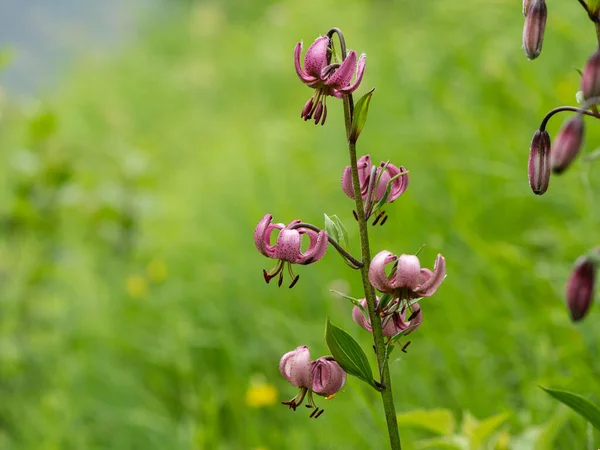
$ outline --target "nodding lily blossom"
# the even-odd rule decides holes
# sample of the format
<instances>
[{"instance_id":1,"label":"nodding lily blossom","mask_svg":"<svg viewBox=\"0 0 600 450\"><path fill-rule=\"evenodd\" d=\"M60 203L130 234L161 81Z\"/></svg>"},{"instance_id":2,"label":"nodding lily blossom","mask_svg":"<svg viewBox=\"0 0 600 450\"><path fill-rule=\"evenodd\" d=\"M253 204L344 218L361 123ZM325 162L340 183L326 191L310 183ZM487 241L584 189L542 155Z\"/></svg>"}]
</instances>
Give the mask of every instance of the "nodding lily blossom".
<instances>
[{"instance_id":1,"label":"nodding lily blossom","mask_svg":"<svg viewBox=\"0 0 600 450\"><path fill-rule=\"evenodd\" d=\"M330 39L325 35L316 39L314 43L308 48L304 60L304 69L302 69L300 58L302 47L302 41L295 46L294 59L296 71L302 82L316 91L302 109L301 117L308 120L314 117L315 124L324 124L327 115L326 96L333 96L341 99L344 94L349 94L355 91L361 83L366 63L366 55L362 54L357 62L357 54L353 51L348 52L347 57L340 63L331 63ZM351 81L356 71L356 77L352 84Z\"/></svg>"},{"instance_id":2,"label":"nodding lily blossom","mask_svg":"<svg viewBox=\"0 0 600 450\"><path fill-rule=\"evenodd\" d=\"M389 314L385 314L381 317L383 328L383 336L388 337L393 337L403 331L410 329L404 334L407 335L415 331L422 324L422 314L420 305L416 303L411 306L411 313L409 319L406 318L406 308ZM371 321L366 317L359 307L355 306L352 311L352 319L361 327L372 333ZM359 301L364 309L367 310L367 302L365 298ZM377 304L379 304L379 298L377 298Z\"/></svg>"},{"instance_id":3,"label":"nodding lily blossom","mask_svg":"<svg viewBox=\"0 0 600 450\"><path fill-rule=\"evenodd\" d=\"M279 260L273 269L269 271L263 270L264 277L267 284L273 278L279 275L278 286L282 285L284 266L287 265L292 281L289 287L293 287L299 279L299 275L294 275L291 264L299 264L306 265L317 261L323 257L326 251L328 243L328 236L326 231L317 232L313 230L300 227L293 229L293 225L301 224L301 220L294 220L287 226L281 223L271 223L273 215L267 214L261 220L255 229L254 238L256 247L264 256ZM307 251L301 251L302 235L307 235L310 241ZM276 228L279 232L275 245L270 245L271 235Z\"/></svg>"},{"instance_id":4,"label":"nodding lily blossom","mask_svg":"<svg viewBox=\"0 0 600 450\"><path fill-rule=\"evenodd\" d=\"M380 291L401 299L414 299L433 295L444 279L446 274L446 266L444 257L440 254L437 255L433 271L420 267L418 256L404 254L397 256L388 251L380 251L373 259L369 271L369 280L374 287ZM390 276L387 275L385 269L388 264L394 262Z\"/></svg>"},{"instance_id":5,"label":"nodding lily blossom","mask_svg":"<svg viewBox=\"0 0 600 450\"><path fill-rule=\"evenodd\" d=\"M587 256L582 256L576 261L575 266L568 281L566 291L566 296L567 304L571 317L572 321L580 321L585 317L593 301L595 280L596 276L596 262Z\"/></svg>"},{"instance_id":6,"label":"nodding lily blossom","mask_svg":"<svg viewBox=\"0 0 600 450\"><path fill-rule=\"evenodd\" d=\"M391 181L392 185L388 196L386 202L391 203L406 191L409 181L408 173L403 166L397 167L390 163L381 162L379 167L375 168L374 181L372 178L373 166L369 155L360 157L357 163L361 194L363 201L367 200L369 185L375 183L372 188L371 201L377 202L383 198L390 180L401 173L406 173ZM345 194L352 199L354 199L354 195L351 172L351 167L347 166L344 170L342 177L342 188Z\"/></svg>"},{"instance_id":7,"label":"nodding lily blossom","mask_svg":"<svg viewBox=\"0 0 600 450\"><path fill-rule=\"evenodd\" d=\"M308 393L307 407L314 409L310 416L316 418L321 415L324 410L317 407L314 402L313 393L329 398L336 394L344 386L346 379L346 374L333 357L329 356L321 357L315 361L311 361L308 346L301 346L283 356L280 361L280 373L294 386L299 387L299 392L295 397L288 401L281 403L289 406L289 408L294 410L301 405Z\"/></svg>"}]
</instances>

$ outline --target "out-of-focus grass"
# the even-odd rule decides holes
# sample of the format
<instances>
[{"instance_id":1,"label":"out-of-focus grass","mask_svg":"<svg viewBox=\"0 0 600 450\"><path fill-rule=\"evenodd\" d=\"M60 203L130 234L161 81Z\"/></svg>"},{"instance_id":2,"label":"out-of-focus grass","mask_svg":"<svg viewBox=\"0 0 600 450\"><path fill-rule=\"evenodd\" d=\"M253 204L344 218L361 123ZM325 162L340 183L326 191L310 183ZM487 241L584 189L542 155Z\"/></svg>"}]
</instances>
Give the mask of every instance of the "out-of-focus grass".
<instances>
[{"instance_id":1,"label":"out-of-focus grass","mask_svg":"<svg viewBox=\"0 0 600 450\"><path fill-rule=\"evenodd\" d=\"M405 355L398 353L391 363L398 411L441 407L485 417L509 411L514 432L550 419L558 406L536 386L540 384L599 394L597 310L580 326L571 325L562 301L564 281L573 260L596 242L598 169L577 163L564 177L552 179L549 193L537 199L527 185L526 163L530 138L546 111L562 103L573 103L580 69L595 46L593 28L575 3L551 5L544 51L538 61L528 63L519 47L522 22L520 6L506 0L449 2L325 1L312 5L288 0L279 2L241 3L202 2L165 15L130 49L109 62L87 62L74 70L36 112L6 107L1 131L0 212L4 218L0 248L1 296L0 323L0 447L9 449L103 448L120 449L280 449L385 448L385 431L378 395L353 378L334 401L321 401L326 414L314 422L304 411L291 412L276 404L255 408L247 403L247 391L254 385L266 387L265 402L272 402L270 384L278 390L277 403L296 394L277 372L279 356L301 344L309 345L314 358L327 353L323 334L326 315L345 328L368 349L371 337L352 323L349 304L328 294L330 287L346 286L350 294L360 296L358 277L332 252L316 265L298 268L301 280L292 290L264 284L261 271L273 264L257 253L251 238L255 224L268 211L281 223L298 218L319 224L325 212L345 219L357 248L350 203L338 184L346 160L341 103L330 99L327 126L317 127L298 118L311 92L298 81L292 66L292 47L302 38L306 46L333 25L344 30L349 47L368 54L366 75L359 94L376 87L368 123L359 143L360 153L406 166L412 172L409 191L386 211L391 215L385 226L372 228L372 249L411 253L426 243L420 259L429 266L440 251L448 261L448 276L438 294L422 303L425 321ZM584 423L574 417L562 431L555 448L581 448L586 441ZM591 149L600 136L590 128L586 146ZM551 131L557 132L561 119L551 122Z\"/></svg>"}]
</instances>

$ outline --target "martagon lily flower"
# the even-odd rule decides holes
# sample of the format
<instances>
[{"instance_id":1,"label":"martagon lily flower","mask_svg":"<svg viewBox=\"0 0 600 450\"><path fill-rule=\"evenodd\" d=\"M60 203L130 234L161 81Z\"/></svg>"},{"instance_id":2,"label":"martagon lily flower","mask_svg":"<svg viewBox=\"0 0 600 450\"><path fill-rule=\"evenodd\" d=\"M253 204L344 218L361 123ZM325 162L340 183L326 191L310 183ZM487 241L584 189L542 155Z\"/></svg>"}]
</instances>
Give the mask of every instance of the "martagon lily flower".
<instances>
[{"instance_id":1,"label":"martagon lily flower","mask_svg":"<svg viewBox=\"0 0 600 450\"><path fill-rule=\"evenodd\" d=\"M444 279L446 274L445 258L438 253L433 271L420 267L418 256L402 254L398 257L390 252L384 250L375 255L369 269L369 281L378 290L400 299L416 299L433 295ZM387 275L385 270L386 266L393 262L391 274Z\"/></svg>"},{"instance_id":2,"label":"martagon lily flower","mask_svg":"<svg viewBox=\"0 0 600 450\"><path fill-rule=\"evenodd\" d=\"M268 284L272 278L279 276L278 286L282 285L284 268L287 264L288 271L293 280L288 288L293 288L300 276L293 273L292 264L306 265L316 262L324 256L328 243L328 235L323 229L319 232L309 229L292 227L300 223L300 220L294 220L287 226L281 223L271 223L272 215L266 214L255 228L254 237L256 248L266 257L279 260L271 271L263 271L265 280ZM306 251L301 250L302 235L307 235L309 239L309 245ZM275 229L280 230L275 245L270 244L272 234Z\"/></svg>"},{"instance_id":3,"label":"martagon lily flower","mask_svg":"<svg viewBox=\"0 0 600 450\"><path fill-rule=\"evenodd\" d=\"M308 393L307 407L314 409L310 416L316 418L322 414L324 410L317 407L313 399L313 393L330 399L344 386L346 379L346 373L331 356L325 356L314 361L310 361L310 353L307 346L301 346L282 356L279 367L281 373L292 385L299 388L298 394L290 400L281 403L294 410L301 405Z\"/></svg>"},{"instance_id":4,"label":"martagon lily flower","mask_svg":"<svg viewBox=\"0 0 600 450\"><path fill-rule=\"evenodd\" d=\"M366 63L366 55L362 54L358 60L357 67L357 54L353 51L348 52L347 57L340 63L331 63L330 37L323 36L316 39L314 43L308 48L304 60L304 70L299 62L302 49L302 42L298 43L295 48L294 56L296 72L303 83L317 91L307 102L302 110L301 117L308 120L314 117L315 124L321 123L323 125L327 117L326 96L332 96L340 98L355 91L361 83ZM356 71L356 76L353 83L350 82Z\"/></svg>"},{"instance_id":5,"label":"martagon lily flower","mask_svg":"<svg viewBox=\"0 0 600 450\"><path fill-rule=\"evenodd\" d=\"M368 219L372 211L374 204L382 199L386 191L388 184L391 182L390 191L385 201L390 204L406 191L409 181L408 171L402 166L398 167L390 163L381 162L379 166L374 169L369 155L360 157L357 163L358 173L362 198L365 203L365 217ZM343 173L341 182L343 192L352 199L354 199L354 194L352 182L351 167L347 165ZM371 186L371 192L369 200L369 186ZM390 180L397 176L393 181Z\"/></svg>"},{"instance_id":6,"label":"martagon lily flower","mask_svg":"<svg viewBox=\"0 0 600 450\"><path fill-rule=\"evenodd\" d=\"M381 317L383 328L383 336L388 337L393 337L406 330L405 335L412 333L422 324L422 314L420 305L416 303L411 306L411 313L408 319L406 317L406 309L404 308L400 311L396 311L390 314L385 314ZM353 321L366 330L372 333L372 327L369 319L358 306L354 306L352 313ZM366 298L359 301L366 311L367 305ZM379 304L379 298L377 298L377 304Z\"/></svg>"}]
</instances>

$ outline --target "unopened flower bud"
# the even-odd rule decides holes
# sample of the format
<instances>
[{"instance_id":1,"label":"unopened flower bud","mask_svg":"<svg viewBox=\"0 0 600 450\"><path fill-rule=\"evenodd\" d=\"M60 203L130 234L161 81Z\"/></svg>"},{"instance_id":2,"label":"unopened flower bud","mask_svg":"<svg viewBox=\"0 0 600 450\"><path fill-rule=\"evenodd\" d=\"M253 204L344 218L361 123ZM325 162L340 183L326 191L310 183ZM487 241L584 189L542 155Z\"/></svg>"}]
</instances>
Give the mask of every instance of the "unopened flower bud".
<instances>
[{"instance_id":1,"label":"unopened flower bud","mask_svg":"<svg viewBox=\"0 0 600 450\"><path fill-rule=\"evenodd\" d=\"M310 389L312 381L310 354L307 346L300 346L294 350L283 355L280 361L280 373L294 386Z\"/></svg>"},{"instance_id":2,"label":"unopened flower bud","mask_svg":"<svg viewBox=\"0 0 600 450\"><path fill-rule=\"evenodd\" d=\"M584 318L592 302L594 291L596 264L589 256L582 256L576 261L575 266L568 281L566 291L566 299L568 308L573 321L578 321Z\"/></svg>"},{"instance_id":3,"label":"unopened flower bud","mask_svg":"<svg viewBox=\"0 0 600 450\"><path fill-rule=\"evenodd\" d=\"M584 69L581 79L581 91L583 92L583 96L586 100L591 98L600 96L600 50L597 50L589 59Z\"/></svg>"},{"instance_id":4,"label":"unopened flower bud","mask_svg":"<svg viewBox=\"0 0 600 450\"><path fill-rule=\"evenodd\" d=\"M346 379L346 373L339 365L332 356L325 356L327 357L322 357L313 362L311 368L313 381L312 388L313 392L322 396L330 396L336 393L344 386Z\"/></svg>"},{"instance_id":5,"label":"unopened flower bud","mask_svg":"<svg viewBox=\"0 0 600 450\"><path fill-rule=\"evenodd\" d=\"M581 114L577 114L566 122L560 131L555 141L555 144L551 152L551 167L553 172L559 174L563 172L572 162L579 152L582 144L584 133L584 122Z\"/></svg>"},{"instance_id":6,"label":"unopened flower bud","mask_svg":"<svg viewBox=\"0 0 600 450\"><path fill-rule=\"evenodd\" d=\"M541 52L547 16L547 9L545 0L533 0L529 2L524 2L523 9L526 15L523 33L523 48L528 59L534 59L538 57Z\"/></svg>"},{"instance_id":7,"label":"unopened flower bud","mask_svg":"<svg viewBox=\"0 0 600 450\"><path fill-rule=\"evenodd\" d=\"M537 130L531 142L528 166L528 173L529 183L532 190L536 195L541 195L545 193L549 185L550 173L550 155L551 143L549 135L547 131Z\"/></svg>"}]
</instances>

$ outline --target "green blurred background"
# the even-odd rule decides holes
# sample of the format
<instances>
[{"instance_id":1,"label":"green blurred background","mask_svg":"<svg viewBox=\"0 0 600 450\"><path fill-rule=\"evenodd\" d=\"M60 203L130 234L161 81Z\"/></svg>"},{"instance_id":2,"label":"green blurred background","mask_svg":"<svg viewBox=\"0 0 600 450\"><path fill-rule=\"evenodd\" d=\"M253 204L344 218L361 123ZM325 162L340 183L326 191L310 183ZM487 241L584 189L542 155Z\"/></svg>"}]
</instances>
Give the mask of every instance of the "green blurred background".
<instances>
[{"instance_id":1,"label":"green blurred background","mask_svg":"<svg viewBox=\"0 0 600 450\"><path fill-rule=\"evenodd\" d=\"M422 302L424 321L406 354L395 353L391 367L405 448L581 449L588 443L586 423L541 392L539 385L577 391L599 400L600 355L596 309L583 324L572 325L563 302L564 284L574 259L593 245L598 228L598 165L577 163L564 176L553 178L546 196L534 197L528 186L526 168L529 142L545 111L561 104L573 104L581 69L596 45L593 27L576 2L551 2L544 50L538 61L527 61L520 46L523 19L519 1L273 1L238 1L156 2L139 14L143 24L99 57L84 49L62 66L59 77L24 96L4 86L0 112L0 449L383 449L387 443L380 398L372 389L352 377L335 399L318 403L327 410L318 420L309 420L306 410L290 411L280 403L296 393L277 371L281 354L307 344L315 358L328 353L323 336L326 317L349 331L368 350L371 336L351 322L349 302L328 293L332 287L360 297L360 280L332 250L317 264L296 269L301 281L291 290L264 283L261 271L274 263L257 253L251 236L257 221L269 211L279 223L297 219L322 225L323 213L339 215L349 228L354 250L358 252L351 202L341 191L339 179L347 162L341 102L330 99L326 126L301 121L300 110L312 92L300 83L293 69L293 47L301 39L307 45L334 25L344 30L349 48L368 54L365 77L357 95L377 87L358 153L406 166L411 172L410 189L389 208L386 226L372 228L372 249L413 254L424 243L420 258L430 268L438 251L447 258L448 276L436 295ZM497 418L483 445L472 439L476 419ZM600 135L588 128L586 150L592 150ZM563 119L555 118L549 128L554 135Z\"/></svg>"}]
</instances>

